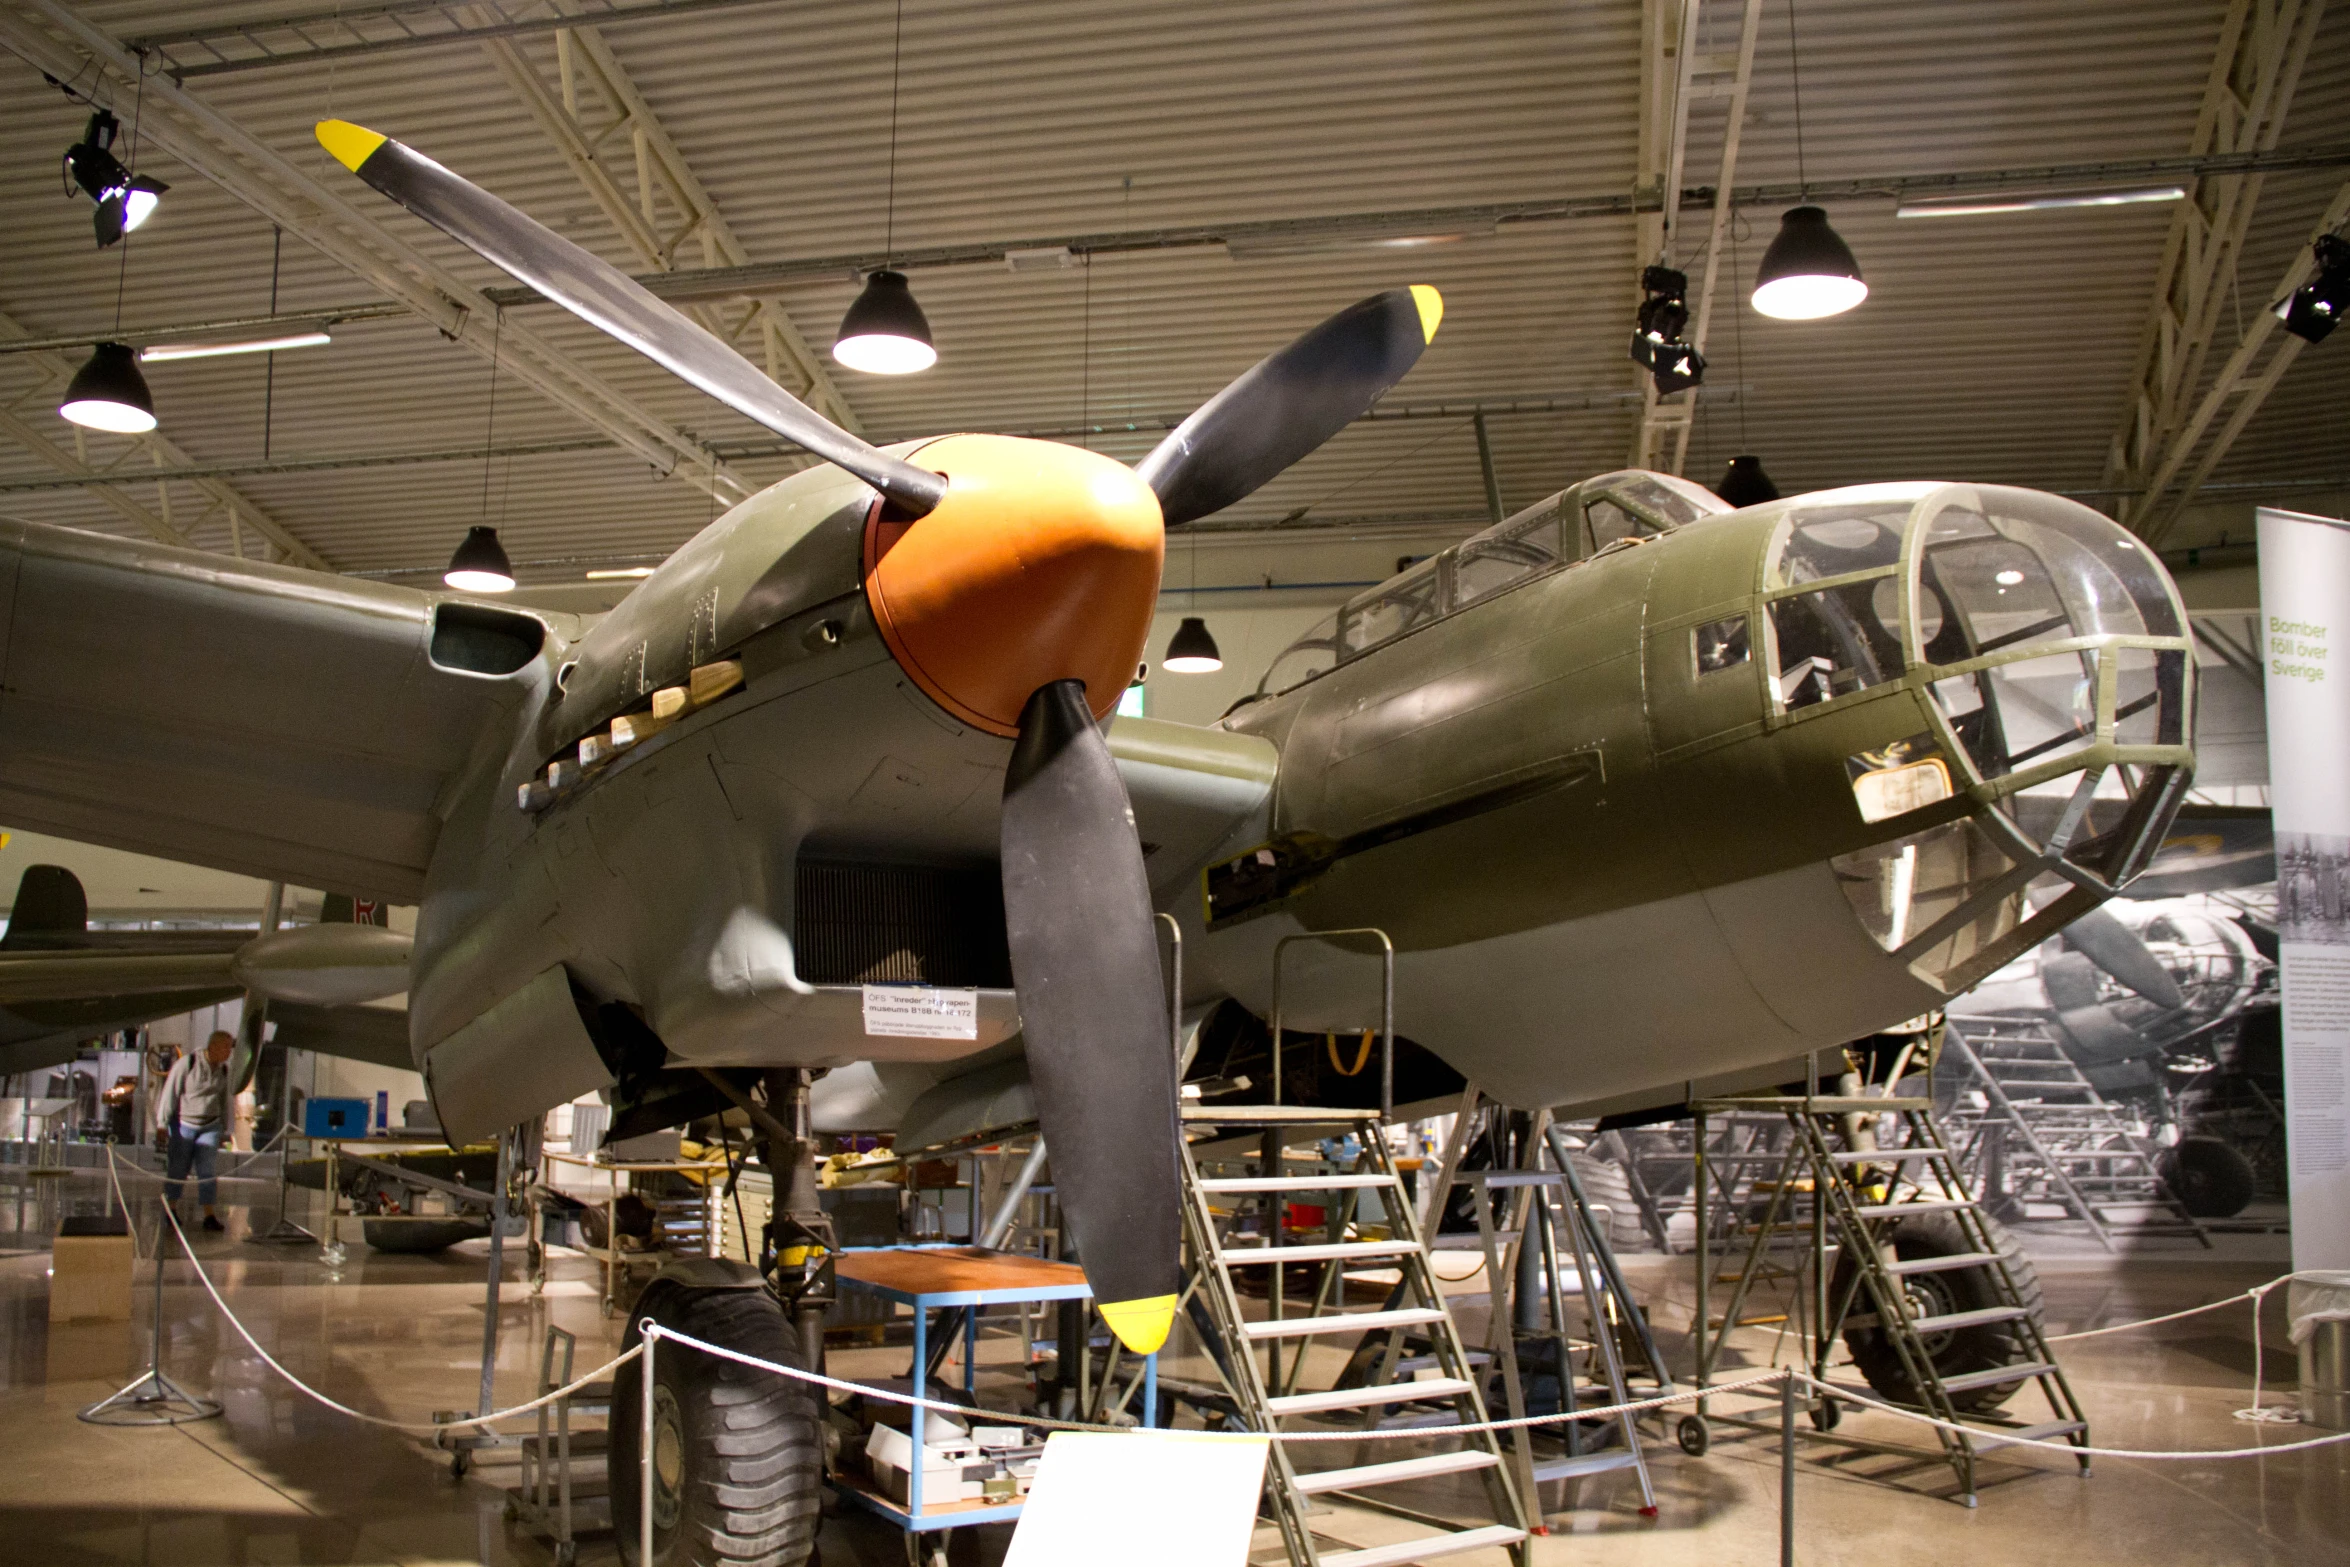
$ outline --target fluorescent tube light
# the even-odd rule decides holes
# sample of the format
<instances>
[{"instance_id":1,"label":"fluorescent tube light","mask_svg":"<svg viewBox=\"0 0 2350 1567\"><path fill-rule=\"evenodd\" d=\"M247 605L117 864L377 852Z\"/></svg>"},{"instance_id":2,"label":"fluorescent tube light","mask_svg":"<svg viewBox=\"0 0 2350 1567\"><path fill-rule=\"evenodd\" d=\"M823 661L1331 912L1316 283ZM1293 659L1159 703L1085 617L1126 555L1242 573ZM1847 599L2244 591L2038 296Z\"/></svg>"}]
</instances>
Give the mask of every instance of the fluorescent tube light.
<instances>
[{"instance_id":1,"label":"fluorescent tube light","mask_svg":"<svg viewBox=\"0 0 2350 1567\"><path fill-rule=\"evenodd\" d=\"M260 339L202 343L150 345L139 350L140 361L148 363L275 351L331 343L331 337L324 331L311 331Z\"/></svg>"},{"instance_id":2,"label":"fluorescent tube light","mask_svg":"<svg viewBox=\"0 0 2350 1567\"><path fill-rule=\"evenodd\" d=\"M2184 186L2168 185L2156 187L2049 193L2007 196L1989 194L1930 198L1899 204L1895 216L1903 218L1979 215L2066 208L2097 207L2166 202L2184 199Z\"/></svg>"}]
</instances>

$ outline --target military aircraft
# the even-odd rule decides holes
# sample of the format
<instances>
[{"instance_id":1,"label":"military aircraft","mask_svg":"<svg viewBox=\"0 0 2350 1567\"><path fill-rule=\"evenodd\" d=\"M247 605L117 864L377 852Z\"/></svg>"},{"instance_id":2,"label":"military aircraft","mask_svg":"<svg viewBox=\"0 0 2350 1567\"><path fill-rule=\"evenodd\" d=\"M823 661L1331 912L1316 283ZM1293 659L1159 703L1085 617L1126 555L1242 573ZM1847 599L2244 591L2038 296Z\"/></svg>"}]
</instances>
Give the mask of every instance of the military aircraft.
<instances>
[{"instance_id":1,"label":"military aircraft","mask_svg":"<svg viewBox=\"0 0 2350 1567\"><path fill-rule=\"evenodd\" d=\"M332 1053L384 1061L377 1031L345 1027L341 1008L398 994L406 985L407 938L374 926L353 924L347 911L337 916L334 897L320 923L266 934L208 930L90 930L86 896L79 879L65 867L33 864L23 872L0 946L0 1076L35 1071L69 1061L91 1039L239 997L275 1003L290 1041ZM262 1009L248 1004L247 1013L257 1023ZM386 1064L409 1065L404 1053Z\"/></svg>"},{"instance_id":2,"label":"military aircraft","mask_svg":"<svg viewBox=\"0 0 2350 1567\"><path fill-rule=\"evenodd\" d=\"M0 816L54 832L418 904L410 1036L443 1126L464 1140L608 1087L618 1130L664 1125L730 1102L754 1113L779 1178L763 1305L706 1268L638 1309L763 1354L817 1353L827 1239L814 1203L810 1079L835 1065L991 1063L961 1076L971 1096L1029 1097L1050 1145L1067 1231L1112 1331L1138 1353L1163 1341L1179 1290L1177 1076L1153 916L1171 913L1186 937L1186 1015L1227 997L1264 1009L1282 935L1375 923L1399 948L1398 1027L1515 1103L1638 1097L1795 1058L1922 1012L2111 892L2150 854L2188 781L2191 674L2178 599L2156 560L2105 518L2051 496L1978 485L1875 486L1736 511L1677 479L1625 473L1587 482L1356 599L1252 701L1209 728L1108 718L1136 671L1156 599L1165 531L1238 501L1362 413L1418 359L1443 310L1433 288L1394 289L1346 309L1241 375L1132 470L1094 452L1009 437L956 434L879 450L827 423L628 278L447 169L379 133L328 120L319 140L365 182L577 314L823 460L722 515L596 622L21 524L0 528L0 569L15 585L0 704ZM800 1559L814 1528L814 1411L780 1387L759 1453L719 1434L718 1371L662 1356L655 1543L661 1560ZM1303 1027L1362 1020L1353 973L1304 960L1283 1000ZM739 1516L715 1501L750 1465L775 1506ZM2059 801L2046 832L2022 827L2021 797Z\"/></svg>"}]
</instances>

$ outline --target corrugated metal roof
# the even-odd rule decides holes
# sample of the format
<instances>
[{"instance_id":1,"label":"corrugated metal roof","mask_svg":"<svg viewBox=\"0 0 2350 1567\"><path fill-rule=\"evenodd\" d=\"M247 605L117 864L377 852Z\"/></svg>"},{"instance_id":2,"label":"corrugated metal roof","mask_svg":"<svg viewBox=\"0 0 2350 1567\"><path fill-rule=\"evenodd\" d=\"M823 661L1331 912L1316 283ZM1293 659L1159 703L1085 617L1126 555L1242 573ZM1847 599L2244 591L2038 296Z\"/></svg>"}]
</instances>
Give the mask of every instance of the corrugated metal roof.
<instances>
[{"instance_id":1,"label":"corrugated metal roof","mask_svg":"<svg viewBox=\"0 0 2350 1567\"><path fill-rule=\"evenodd\" d=\"M901 246L1622 192L1635 180L1639 6L1470 0L1287 7L1039 0L907 0L893 238ZM1636 291L1635 223L1625 217L1530 225L1415 253L1365 250L1236 262L1208 249L1130 254L1040 274L979 265L916 274L943 356L934 373L898 381L834 374L872 436L1143 421L1182 413L1288 336L1371 289L1427 280L1446 292L1446 327L1394 402L1589 396L1597 406L1493 420L1495 462L1510 506L1622 462L1638 412L1623 348ZM1743 392L1701 408L1689 471L1710 478L1733 449L1757 450L1785 488L1934 474L2089 490L2103 481L2170 213L2159 207L1898 223L1885 202L1834 208L1873 286L1863 309L1826 323L1769 322L1739 304L1777 213L1746 213L1714 320L1711 385ZM2177 154L2186 150L2222 10L2216 0L1977 0L1927 7L1802 0L1803 170L1815 180ZM755 260L879 251L887 221L891 8L871 4L757 5L611 28L605 36ZM271 229L246 206L161 157L143 165L175 184L161 216L119 255L90 248L88 204L58 195L56 159L84 114L11 57L0 57L0 308L35 333L94 330L115 317L139 324L258 312L268 304ZM190 90L320 177L349 182L311 143L310 122L332 113L398 134L626 268L638 264L476 45L200 79ZM279 356L270 444L279 456L471 446L487 436L489 367L417 320L344 325L332 347ZM497 461L486 501L518 561L640 556L673 547L709 517L709 500L615 450ZM484 509L483 463L237 478L237 487L344 570L431 564ZM1478 516L1484 500L1468 424L1400 419L1359 425L1223 519ZM2341 473L2350 355L2339 342L2305 355L2220 474L2229 481ZM152 369L167 432L199 462L259 455L264 365L233 359ZM528 306L517 316L657 413L723 443L763 433L555 311ZM1797 178L1793 77L1784 7L1767 9L1739 184ZM2270 175L2242 267L2245 310L2253 310L2343 173ZM2337 14L2320 33L2283 140L2306 145L2350 132L2350 22ZM80 8L116 36L301 8L132 0ZM367 286L289 238L278 295L285 309L369 298ZM508 381L495 406L500 443L581 435L576 419ZM779 297L820 352L854 289L849 278L797 281ZM87 493L0 494L0 512L122 531L125 521ZM498 282L491 269L354 185L353 200L465 279ZM1695 108L1687 180L1712 179L1720 113ZM1701 50L1733 47L1737 5L1707 5ZM0 402L32 386L25 361L0 355ZM555 44L542 35L515 44L552 83ZM1133 459L1157 438L1140 432L1093 443ZM47 470L0 444L0 479ZM1693 269L1704 222L1692 214L1678 256ZM755 482L786 471L772 458L738 465ZM29 416L65 438L41 396Z\"/></svg>"}]
</instances>

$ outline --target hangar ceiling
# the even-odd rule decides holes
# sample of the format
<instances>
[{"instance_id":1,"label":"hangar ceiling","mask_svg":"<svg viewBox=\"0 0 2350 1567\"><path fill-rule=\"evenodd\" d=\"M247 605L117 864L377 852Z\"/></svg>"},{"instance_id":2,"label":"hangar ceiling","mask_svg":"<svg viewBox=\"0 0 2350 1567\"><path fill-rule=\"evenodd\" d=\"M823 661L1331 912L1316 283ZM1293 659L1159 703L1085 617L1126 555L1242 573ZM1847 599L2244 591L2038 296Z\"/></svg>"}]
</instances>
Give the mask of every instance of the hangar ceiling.
<instances>
[{"instance_id":1,"label":"hangar ceiling","mask_svg":"<svg viewBox=\"0 0 2350 1567\"><path fill-rule=\"evenodd\" d=\"M797 465L771 437L542 303L495 304L505 278L347 178L311 140L312 121L336 115L398 135L633 273L720 269L698 306L780 380L879 441L963 428L1055 433L1134 460L1171 421L1292 334L1368 291L1421 280L1445 291L1445 329L1383 411L1210 525L1253 530L1482 522L1488 509L1472 412L1481 407L1506 508L1625 462L1640 444L1644 402L1624 349L1670 166L1688 191L1666 253L1701 278L1730 108L1743 105L1729 219L1685 469L1710 480L1732 451L1758 451L1785 490L1934 475L2038 485L2119 510L2218 376L2260 377L2231 358L2350 176L2350 15L2306 0L2003 0L1893 8L1850 0L1370 3L1306 7L905 0L891 212L893 6L789 0L498 0L497 5L258 3L0 0L0 337L61 338L261 317L274 314L339 313L330 347L150 367L163 441L80 433L52 411L83 346L0 354L0 515L159 536L429 585L467 524L498 524L527 583L658 560L734 496ZM2202 493L2293 498L2350 485L2350 352L2337 342L2290 363L2259 398L2223 392L2207 429L2252 406ZM1743 306L1759 254L1806 180L1858 254L1873 291L1862 309L1825 322L1773 322ZM137 167L173 185L161 214L116 251L93 249L87 203L60 195L58 157L88 114L43 69L137 123ZM2187 182L2220 227L2186 244L2177 203L1899 221L1895 191L2120 182L2132 163ZM936 370L900 380L854 374L825 355L860 266L905 262L941 347ZM2154 351L2157 290L2167 282L2187 332L2208 347ZM2194 157L2243 150L2268 165L2196 179ZM61 484L103 469L189 474L117 485ZM1068 258L1002 253L1077 241ZM2140 451L2114 458L2135 418Z\"/></svg>"}]
</instances>

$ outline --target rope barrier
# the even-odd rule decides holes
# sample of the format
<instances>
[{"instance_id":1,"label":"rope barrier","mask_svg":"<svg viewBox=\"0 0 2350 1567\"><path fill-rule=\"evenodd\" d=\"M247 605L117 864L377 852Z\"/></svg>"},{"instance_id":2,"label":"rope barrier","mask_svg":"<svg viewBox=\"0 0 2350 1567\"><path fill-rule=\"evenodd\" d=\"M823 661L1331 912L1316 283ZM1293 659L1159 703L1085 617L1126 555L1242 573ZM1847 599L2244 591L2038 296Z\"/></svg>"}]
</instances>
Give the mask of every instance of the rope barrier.
<instances>
[{"instance_id":1,"label":"rope barrier","mask_svg":"<svg viewBox=\"0 0 2350 1567\"><path fill-rule=\"evenodd\" d=\"M666 1328L648 1318L639 1323L643 1341L569 1383L525 1403L484 1415L424 1422L401 1421L359 1411L313 1388L275 1359L235 1314L196 1256L191 1242L167 1203L160 1209L211 1301L263 1363L302 1394L357 1421L390 1429L428 1433L489 1424L523 1415L566 1398L645 1354L644 1342L664 1340L775 1375L887 1402L1032 1427L1091 1432L1123 1432L1134 1429L963 1405L834 1377L757 1357ZM1433 1428L1262 1433L1284 1443L1425 1438L1435 1429L1446 1435L1466 1435L1588 1420L1606 1420L1742 1392L1794 1378L1822 1395L1970 1438L1992 1436L2003 1447L2026 1447L2071 1457L2090 1456L2147 1461L2207 1461L2270 1457L2350 1442L2350 1431L2288 1443L2223 1450L2150 1450L2081 1446L2060 1440L2006 1437L1854 1392L1791 1369L1775 1369L1700 1389L1671 1389L1652 1398L1551 1414ZM2055 1337L2077 1339L2176 1320L2249 1299L2257 1301L2295 1276L2288 1274L2226 1300L2163 1316ZM109 1146L109 1176L125 1216L131 1211L120 1181L121 1159ZM1397 1402L1408 1401L1411 1384L1396 1384Z\"/></svg>"},{"instance_id":2,"label":"rope barrier","mask_svg":"<svg viewBox=\"0 0 2350 1567\"><path fill-rule=\"evenodd\" d=\"M294 1388L324 1406L364 1423L397 1430L429 1433L471 1426L484 1426L523 1415L568 1397L641 1355L641 1347L634 1347L569 1383L529 1402L491 1413L459 1419L416 1422L391 1419L356 1410L311 1387L277 1361L233 1312L199 1261L176 1215L168 1204L158 1205L214 1305L261 1360ZM120 1159L109 1147L110 1173L118 1202L127 1218L130 1209L119 1178ZM154 1264L160 1269L164 1261L159 1252Z\"/></svg>"}]
</instances>

